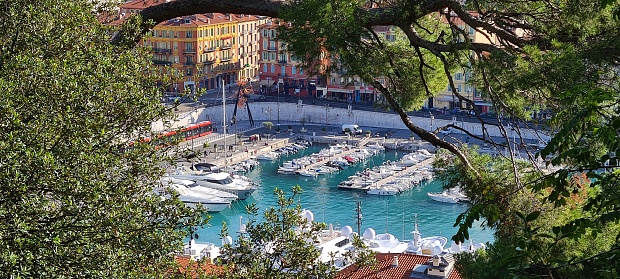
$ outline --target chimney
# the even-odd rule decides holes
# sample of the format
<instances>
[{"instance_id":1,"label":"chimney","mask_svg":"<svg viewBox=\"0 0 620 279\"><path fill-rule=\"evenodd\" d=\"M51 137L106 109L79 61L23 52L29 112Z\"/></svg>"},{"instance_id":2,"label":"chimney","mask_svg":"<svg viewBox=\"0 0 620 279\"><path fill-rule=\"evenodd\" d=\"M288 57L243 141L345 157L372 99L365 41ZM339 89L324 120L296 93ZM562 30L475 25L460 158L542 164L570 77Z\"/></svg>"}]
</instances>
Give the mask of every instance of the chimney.
<instances>
[{"instance_id":1,"label":"chimney","mask_svg":"<svg viewBox=\"0 0 620 279\"><path fill-rule=\"evenodd\" d=\"M393 257L393 262L391 266L391 267L396 268L394 267L398 267L399 263L398 260L398 256L396 255L394 256Z\"/></svg>"}]
</instances>

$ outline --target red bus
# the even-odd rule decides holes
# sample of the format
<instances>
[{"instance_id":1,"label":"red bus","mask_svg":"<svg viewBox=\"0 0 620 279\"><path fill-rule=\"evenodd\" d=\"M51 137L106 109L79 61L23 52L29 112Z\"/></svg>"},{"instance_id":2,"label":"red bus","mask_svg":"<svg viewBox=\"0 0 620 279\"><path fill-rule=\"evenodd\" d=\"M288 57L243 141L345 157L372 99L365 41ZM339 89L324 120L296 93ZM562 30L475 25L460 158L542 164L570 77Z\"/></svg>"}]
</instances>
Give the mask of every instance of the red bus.
<instances>
[{"instance_id":1,"label":"red bus","mask_svg":"<svg viewBox=\"0 0 620 279\"><path fill-rule=\"evenodd\" d=\"M213 131L213 125L211 121L204 121L193 125L181 128L182 129L167 132L160 134L156 139L146 138L141 142L149 142L153 145L157 147L165 146L175 141L182 141L189 140L211 134Z\"/></svg>"}]
</instances>

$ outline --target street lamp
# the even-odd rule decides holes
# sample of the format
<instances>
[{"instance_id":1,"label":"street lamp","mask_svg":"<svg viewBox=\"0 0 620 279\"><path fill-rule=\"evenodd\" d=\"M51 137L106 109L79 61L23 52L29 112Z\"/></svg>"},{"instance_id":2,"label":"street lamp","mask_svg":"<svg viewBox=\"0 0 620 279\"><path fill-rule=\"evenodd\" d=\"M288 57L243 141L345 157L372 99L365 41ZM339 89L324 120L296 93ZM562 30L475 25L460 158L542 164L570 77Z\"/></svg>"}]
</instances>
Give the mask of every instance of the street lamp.
<instances>
[{"instance_id":1,"label":"street lamp","mask_svg":"<svg viewBox=\"0 0 620 279\"><path fill-rule=\"evenodd\" d=\"M430 113L429 111L430 117L430 130L432 133L433 129L433 124L434 116L431 111Z\"/></svg>"},{"instance_id":2,"label":"street lamp","mask_svg":"<svg viewBox=\"0 0 620 279\"><path fill-rule=\"evenodd\" d=\"M282 80L280 79L278 80L277 93L278 93L277 98L277 123L279 126L280 122L280 84Z\"/></svg>"}]
</instances>

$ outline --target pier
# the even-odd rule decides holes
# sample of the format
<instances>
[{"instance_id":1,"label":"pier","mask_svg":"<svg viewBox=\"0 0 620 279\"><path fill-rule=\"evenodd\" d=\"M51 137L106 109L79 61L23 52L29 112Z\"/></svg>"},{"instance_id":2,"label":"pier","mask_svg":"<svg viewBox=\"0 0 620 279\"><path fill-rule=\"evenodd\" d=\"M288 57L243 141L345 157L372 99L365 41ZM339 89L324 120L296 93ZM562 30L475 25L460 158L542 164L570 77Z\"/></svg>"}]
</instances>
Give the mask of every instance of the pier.
<instances>
[{"instance_id":1,"label":"pier","mask_svg":"<svg viewBox=\"0 0 620 279\"><path fill-rule=\"evenodd\" d=\"M394 180L397 176L398 175L402 175L410 173L419 169L422 167L430 164L434 161L434 157L431 157L416 164L412 166L406 168L398 173L399 174L389 176L374 183L372 183L372 187L379 188L388 183Z\"/></svg>"},{"instance_id":2,"label":"pier","mask_svg":"<svg viewBox=\"0 0 620 279\"><path fill-rule=\"evenodd\" d=\"M304 168L299 169L300 172L306 171L309 169L313 169L313 168L324 164L330 160L328 159L324 159L319 161L303 167ZM364 145L353 148L352 148L346 151L341 152L343 153L336 154L333 156L341 157L349 155L355 152L360 149ZM363 144L365 144L369 141L363 141Z\"/></svg>"}]
</instances>

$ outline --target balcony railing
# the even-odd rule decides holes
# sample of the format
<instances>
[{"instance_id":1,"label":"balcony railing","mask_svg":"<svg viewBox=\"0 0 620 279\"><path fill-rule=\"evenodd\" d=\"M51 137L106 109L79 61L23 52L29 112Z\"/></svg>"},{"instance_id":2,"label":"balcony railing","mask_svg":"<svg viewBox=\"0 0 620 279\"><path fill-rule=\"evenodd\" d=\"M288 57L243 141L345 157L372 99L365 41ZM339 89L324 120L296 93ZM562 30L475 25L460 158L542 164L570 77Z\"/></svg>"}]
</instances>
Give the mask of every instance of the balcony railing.
<instances>
[{"instance_id":1,"label":"balcony railing","mask_svg":"<svg viewBox=\"0 0 620 279\"><path fill-rule=\"evenodd\" d=\"M278 63L283 64L287 64L288 63L286 59L282 60L278 60Z\"/></svg>"},{"instance_id":2,"label":"balcony railing","mask_svg":"<svg viewBox=\"0 0 620 279\"><path fill-rule=\"evenodd\" d=\"M223 62L226 61L230 61L232 58L232 56L227 56L229 57L223 57L219 60Z\"/></svg>"},{"instance_id":3,"label":"balcony railing","mask_svg":"<svg viewBox=\"0 0 620 279\"><path fill-rule=\"evenodd\" d=\"M213 60L206 60L202 62L205 64L212 64L216 62Z\"/></svg>"},{"instance_id":4,"label":"balcony railing","mask_svg":"<svg viewBox=\"0 0 620 279\"><path fill-rule=\"evenodd\" d=\"M211 48L206 48L205 47L204 52L212 52L216 50L218 48L214 47L209 47Z\"/></svg>"},{"instance_id":5,"label":"balcony railing","mask_svg":"<svg viewBox=\"0 0 620 279\"><path fill-rule=\"evenodd\" d=\"M152 48L153 52L158 53L171 53L171 49L167 48Z\"/></svg>"},{"instance_id":6,"label":"balcony railing","mask_svg":"<svg viewBox=\"0 0 620 279\"><path fill-rule=\"evenodd\" d=\"M225 45L221 45L220 48L220 49L224 50L222 49L228 49L232 48L232 44L223 44Z\"/></svg>"},{"instance_id":7,"label":"balcony railing","mask_svg":"<svg viewBox=\"0 0 620 279\"><path fill-rule=\"evenodd\" d=\"M187 66L194 66L195 64L195 62L191 61L185 61L184 65Z\"/></svg>"},{"instance_id":8,"label":"balcony railing","mask_svg":"<svg viewBox=\"0 0 620 279\"><path fill-rule=\"evenodd\" d=\"M194 49L187 49L183 50L183 53L186 54L192 54L196 53L196 50Z\"/></svg>"},{"instance_id":9,"label":"balcony railing","mask_svg":"<svg viewBox=\"0 0 620 279\"><path fill-rule=\"evenodd\" d=\"M268 47L267 50L270 51L277 51L277 48L275 47Z\"/></svg>"},{"instance_id":10,"label":"balcony railing","mask_svg":"<svg viewBox=\"0 0 620 279\"><path fill-rule=\"evenodd\" d=\"M152 60L152 62L156 65L168 65L168 66L172 65L172 62L168 61L160 60Z\"/></svg>"}]
</instances>

